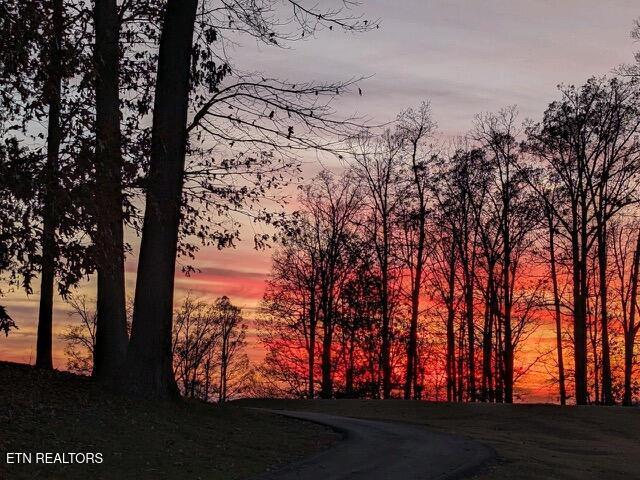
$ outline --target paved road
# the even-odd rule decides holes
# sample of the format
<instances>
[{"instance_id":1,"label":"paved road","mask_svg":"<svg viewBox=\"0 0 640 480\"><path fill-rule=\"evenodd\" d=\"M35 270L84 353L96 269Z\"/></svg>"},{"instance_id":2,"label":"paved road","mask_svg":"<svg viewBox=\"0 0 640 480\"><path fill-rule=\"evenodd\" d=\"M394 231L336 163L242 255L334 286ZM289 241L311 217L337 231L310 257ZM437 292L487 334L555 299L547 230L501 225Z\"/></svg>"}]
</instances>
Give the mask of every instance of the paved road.
<instances>
[{"instance_id":1,"label":"paved road","mask_svg":"<svg viewBox=\"0 0 640 480\"><path fill-rule=\"evenodd\" d=\"M342 433L344 438L326 450L283 469L259 476L253 480L341 480L345 479L388 480L406 480L457 479L472 474L494 457L494 453L488 446L458 436L430 431L423 427L409 424L375 421L307 412L275 411L271 412L295 418L314 422L329 426Z\"/></svg>"}]
</instances>

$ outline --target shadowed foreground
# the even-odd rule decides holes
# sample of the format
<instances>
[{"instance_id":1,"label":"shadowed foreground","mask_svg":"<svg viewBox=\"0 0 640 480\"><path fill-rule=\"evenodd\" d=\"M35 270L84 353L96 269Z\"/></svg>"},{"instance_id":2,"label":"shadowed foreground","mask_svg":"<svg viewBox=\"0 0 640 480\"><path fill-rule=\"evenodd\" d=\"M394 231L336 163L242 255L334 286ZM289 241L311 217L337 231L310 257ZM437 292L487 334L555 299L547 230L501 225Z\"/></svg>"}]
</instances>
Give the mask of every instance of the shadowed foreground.
<instances>
[{"instance_id":1,"label":"shadowed foreground","mask_svg":"<svg viewBox=\"0 0 640 480\"><path fill-rule=\"evenodd\" d=\"M405 422L423 425L432 430L462 435L481 442L493 448L499 458L474 478L485 480L519 479L528 480L550 479L577 480L591 479L624 480L640 478L640 410L635 407L563 407L548 405L453 404L391 400L387 401L369 400L291 401L275 400L240 401L242 405L266 408L318 412L359 418Z\"/></svg>"},{"instance_id":2,"label":"shadowed foreground","mask_svg":"<svg viewBox=\"0 0 640 480\"><path fill-rule=\"evenodd\" d=\"M323 480L327 479L338 480L384 480L403 479L412 480L451 479L472 474L494 457L492 450L479 443L449 434L431 432L421 427L403 423L380 422L307 412L279 411L283 415L328 425L343 433L344 439L329 449L279 471L259 476L254 480Z\"/></svg>"},{"instance_id":3,"label":"shadowed foreground","mask_svg":"<svg viewBox=\"0 0 640 480\"><path fill-rule=\"evenodd\" d=\"M130 399L106 393L88 379L58 372L42 372L28 366L0 362L0 479L161 479L240 479L299 460L315 452L338 437L334 433L319 425L231 406L220 407L196 402L170 403L155 403ZM6 452L32 452L35 462L35 452L101 452L104 458L103 464L71 465L50 464L10 465L6 464Z\"/></svg>"}]
</instances>

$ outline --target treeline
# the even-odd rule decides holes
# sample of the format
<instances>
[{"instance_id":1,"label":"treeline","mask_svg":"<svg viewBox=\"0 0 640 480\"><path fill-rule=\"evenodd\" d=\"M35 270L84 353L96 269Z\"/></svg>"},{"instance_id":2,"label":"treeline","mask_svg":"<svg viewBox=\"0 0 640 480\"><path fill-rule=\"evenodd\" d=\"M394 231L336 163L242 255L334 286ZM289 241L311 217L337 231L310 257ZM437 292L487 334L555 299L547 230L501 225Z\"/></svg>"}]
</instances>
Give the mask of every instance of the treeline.
<instances>
[{"instance_id":1,"label":"treeline","mask_svg":"<svg viewBox=\"0 0 640 480\"><path fill-rule=\"evenodd\" d=\"M582 87L559 87L559 98L549 105L540 121L519 121L515 107L476 116L472 132L445 145L439 140L428 102L400 114L394 126L382 132L366 132L351 141L343 173L322 172L300 191L300 213L290 225L285 244L274 254L272 271L262 306L261 339L267 350L263 372L277 394L304 397L424 398L463 401L514 402L521 379L537 362L543 364L560 403L630 403L638 398L640 385L637 373L638 283L640 260L639 185L640 175L640 83L632 76L590 80ZM536 351L535 339L548 339Z\"/></svg>"},{"instance_id":2,"label":"treeline","mask_svg":"<svg viewBox=\"0 0 640 480\"><path fill-rule=\"evenodd\" d=\"M32 293L36 282L39 297L36 367L52 369L53 304L56 293L66 299L80 282L92 275L97 279L97 304L94 377L108 385L130 394L153 398L177 397L179 390L172 367L173 296L176 259L181 256L183 271L194 271L190 262L201 245L230 246L239 240L240 215L256 222L278 224L281 220L279 190L298 174L297 153L307 149L328 150L355 125L354 120L337 117L330 106L332 99L349 91L355 81L292 83L236 66L227 55L230 43L238 47L243 37L275 49L323 31L363 32L377 25L349 11L350 2L335 8L308 7L298 2L187 0L128 1L106 0L5 0L0 5L0 272L4 285ZM125 231L141 237L131 327L127 327L124 257L132 250L125 240ZM7 334L18 326L7 309L0 307L0 330ZM254 240L260 246L271 237L259 232Z\"/></svg>"}]
</instances>

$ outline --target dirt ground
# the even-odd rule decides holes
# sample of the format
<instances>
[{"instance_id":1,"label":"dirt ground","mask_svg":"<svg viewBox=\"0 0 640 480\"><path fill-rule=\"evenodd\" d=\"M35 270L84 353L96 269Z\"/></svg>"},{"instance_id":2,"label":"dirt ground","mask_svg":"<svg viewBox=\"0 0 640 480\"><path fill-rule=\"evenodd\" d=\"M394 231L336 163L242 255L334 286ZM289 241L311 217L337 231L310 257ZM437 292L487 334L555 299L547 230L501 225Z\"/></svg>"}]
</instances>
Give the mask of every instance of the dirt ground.
<instances>
[{"instance_id":1,"label":"dirt ground","mask_svg":"<svg viewBox=\"0 0 640 480\"><path fill-rule=\"evenodd\" d=\"M245 478L299 459L323 448L338 437L331 431L318 425L230 406L220 407L197 402L155 403L129 399L107 393L88 379L57 372L50 373L38 371L28 366L0 362L0 479L164 479L234 479ZM102 464L71 465L51 464L7 465L6 452L31 452L35 462L35 452L101 452L104 459Z\"/></svg>"},{"instance_id":2,"label":"dirt ground","mask_svg":"<svg viewBox=\"0 0 640 480\"><path fill-rule=\"evenodd\" d=\"M417 423L436 430L460 434L483 442L495 449L499 459L474 478L483 479L574 479L578 480L591 479L607 480L624 479L640 479L640 408L590 406L586 407L519 404L515 405L431 403L395 400L383 401L348 400L306 401L252 400L239 402L239 404L278 409L313 411L362 418Z\"/></svg>"}]
</instances>

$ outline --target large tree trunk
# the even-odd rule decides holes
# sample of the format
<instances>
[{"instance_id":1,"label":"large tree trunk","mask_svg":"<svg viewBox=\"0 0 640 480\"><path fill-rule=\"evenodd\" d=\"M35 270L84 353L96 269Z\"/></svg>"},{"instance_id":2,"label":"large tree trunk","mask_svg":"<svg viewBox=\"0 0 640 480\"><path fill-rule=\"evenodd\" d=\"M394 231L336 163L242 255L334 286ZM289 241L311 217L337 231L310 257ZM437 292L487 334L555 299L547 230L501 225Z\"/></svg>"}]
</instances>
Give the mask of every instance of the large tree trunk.
<instances>
[{"instance_id":1,"label":"large tree trunk","mask_svg":"<svg viewBox=\"0 0 640 480\"><path fill-rule=\"evenodd\" d=\"M639 230L635 248L631 275L630 280L631 286L630 299L629 320L625 337L625 358L624 385L623 404L629 407L632 403L632 391L631 386L633 365L634 347L635 339L638 329L635 323L637 305L638 286L640 274L640 232Z\"/></svg>"},{"instance_id":2,"label":"large tree trunk","mask_svg":"<svg viewBox=\"0 0 640 480\"><path fill-rule=\"evenodd\" d=\"M127 354L125 389L132 394L152 398L178 397L178 389L173 375L171 346L174 281L187 136L186 129L189 95L189 76L194 26L198 0L169 0L166 7L160 45L152 130L151 164L147 182L146 205L138 267L131 340Z\"/></svg>"},{"instance_id":3,"label":"large tree trunk","mask_svg":"<svg viewBox=\"0 0 640 480\"><path fill-rule=\"evenodd\" d=\"M97 216L97 230L95 240L98 273L96 341L94 356L94 375L101 380L113 380L122 368L126 355L127 339L123 226L122 165L119 99L119 21L116 0L96 0L94 12L95 26L95 41L94 58L96 78L96 185L95 205Z\"/></svg>"},{"instance_id":4,"label":"large tree trunk","mask_svg":"<svg viewBox=\"0 0 640 480\"><path fill-rule=\"evenodd\" d=\"M556 341L558 372L558 377L560 401L560 405L566 405L566 388L563 353L562 336L562 326L561 309L556 265L555 244L554 226L551 212L547 212L547 216L549 231L549 242L550 264L553 293L554 309L555 315Z\"/></svg>"},{"instance_id":5,"label":"large tree trunk","mask_svg":"<svg viewBox=\"0 0 640 480\"><path fill-rule=\"evenodd\" d=\"M51 0L52 18L52 33L49 43L49 62L47 66L47 79L44 89L44 94L49 106L48 117L47 150L44 176L45 180L44 189L41 244L42 250L40 300L37 336L36 366L40 368L53 369L52 354L52 332L54 287L56 256L56 231L57 221L56 206L57 172L59 164L59 152L62 139L61 117L62 65L62 46L64 34L63 0Z\"/></svg>"}]
</instances>

